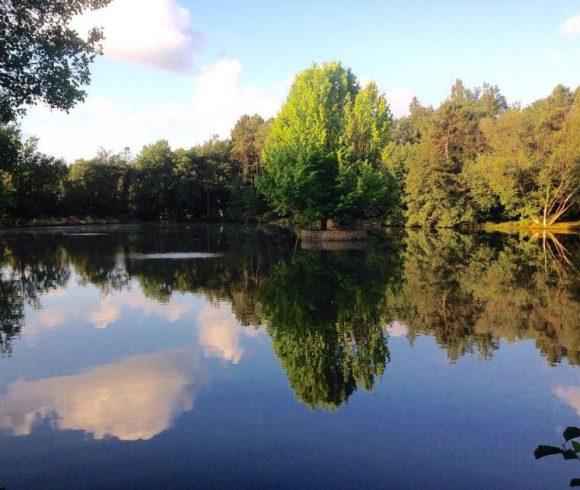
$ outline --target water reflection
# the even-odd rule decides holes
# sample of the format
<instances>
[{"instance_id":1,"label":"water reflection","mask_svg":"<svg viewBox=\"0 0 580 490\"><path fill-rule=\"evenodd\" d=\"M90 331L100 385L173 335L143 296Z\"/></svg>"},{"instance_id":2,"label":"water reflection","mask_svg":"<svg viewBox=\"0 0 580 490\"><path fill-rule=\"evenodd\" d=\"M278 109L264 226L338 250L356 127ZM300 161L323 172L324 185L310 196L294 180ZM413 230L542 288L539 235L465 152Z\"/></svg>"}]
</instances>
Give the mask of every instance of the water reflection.
<instances>
[{"instance_id":1,"label":"water reflection","mask_svg":"<svg viewBox=\"0 0 580 490\"><path fill-rule=\"evenodd\" d=\"M284 368L297 398L312 408L319 407L333 409L344 403L358 386L368 390L372 389L376 377L382 376L389 358L387 337L381 315L384 310L386 286L395 270L389 257L374 254L313 252L298 253L288 262L278 264L259 288L259 300L276 355Z\"/></svg>"},{"instance_id":2,"label":"water reflection","mask_svg":"<svg viewBox=\"0 0 580 490\"><path fill-rule=\"evenodd\" d=\"M369 243L365 250L338 251L300 250L287 232L268 228L256 230L244 228L173 228L166 230L134 228L105 234L32 233L1 236L0 325L0 347L5 355L18 348L17 338L38 328L55 327L73 319L90 322L95 328L104 329L118 322L124 309L139 310L144 317L155 315L174 323L193 313L203 355L239 364L244 355L239 331L251 332L263 325L297 399L313 408L337 409L359 388L370 390L385 373L390 359L388 337L406 336L412 344L420 336L433 336L452 362L469 353L489 359L502 340L531 339L550 365L566 359L572 364L580 363L580 319L577 238L573 236L558 240L558 250L565 249L566 262L556 261L538 239L505 235L463 234L450 231L431 233L413 230ZM106 391L112 383L131 383L130 378L115 379L113 366L75 376L10 385L6 398L11 410L1 423L23 433L31 428L36 413L45 418L55 411L62 427L81 428L74 411L90 410L81 403L44 398L49 392L83 393L83 382L94 383ZM92 422L82 428L100 437L110 430L119 437L150 436L160 427L127 429L116 423L105 429ZM177 387L170 384L160 398L167 400L161 425L166 426L170 415L188 377L180 373ZM97 289L100 296L73 300L58 293L72 283ZM576 400L578 395L563 388L556 394L563 399ZM201 295L207 303L197 310L190 293ZM155 255L155 260L140 259Z\"/></svg>"},{"instance_id":3,"label":"water reflection","mask_svg":"<svg viewBox=\"0 0 580 490\"><path fill-rule=\"evenodd\" d=\"M491 488L529 486L551 487L576 475L554 457L535 463L530 450L568 425L577 425L580 405L576 366L580 361L578 245L577 236L558 237L558 247L565 247L565 261L546 237L408 231L392 233L357 250L302 250L288 232L270 228L175 227L161 228L135 227L67 232L61 230L0 235L0 346L7 359L0 359L0 446L4 459L3 481L11 488L146 486L153 480L162 487L219 487L329 485L380 487L386 481L398 488L462 488L474 484Z\"/></svg>"},{"instance_id":4,"label":"water reflection","mask_svg":"<svg viewBox=\"0 0 580 490\"><path fill-rule=\"evenodd\" d=\"M580 416L580 386L568 385L558 385L554 390L554 394L564 402L577 411L578 416Z\"/></svg>"},{"instance_id":5,"label":"water reflection","mask_svg":"<svg viewBox=\"0 0 580 490\"><path fill-rule=\"evenodd\" d=\"M192 409L198 390L208 382L208 378L192 349L179 349L143 356L132 357L124 361L100 367L81 374L30 381L17 381L9 385L1 401L0 429L8 430L15 435L29 435L36 427L47 423L57 430L81 430L89 433L96 439L114 436L122 440L149 439L170 427L175 417L184 411Z\"/></svg>"},{"instance_id":6,"label":"water reflection","mask_svg":"<svg viewBox=\"0 0 580 490\"><path fill-rule=\"evenodd\" d=\"M434 336L453 361L463 355L475 352L485 358L491 356L501 338L511 342L522 339L533 339L537 347L551 364L566 359L573 364L580 363L580 304L578 300L578 274L573 264L563 270L561 263L547 259L543 249L533 240L509 236L467 235L446 231L433 235L411 230L405 240L406 248L403 254L403 282L390 286L389 309L396 318L408 325L410 339L422 334ZM571 240L570 247L577 261L576 242Z\"/></svg>"},{"instance_id":7,"label":"water reflection","mask_svg":"<svg viewBox=\"0 0 580 490\"><path fill-rule=\"evenodd\" d=\"M236 364L241 360L243 353L243 349L240 345L240 325L228 306L223 304L205 306L199 313L197 317L200 330L199 342L203 349L206 356L216 356Z\"/></svg>"}]
</instances>

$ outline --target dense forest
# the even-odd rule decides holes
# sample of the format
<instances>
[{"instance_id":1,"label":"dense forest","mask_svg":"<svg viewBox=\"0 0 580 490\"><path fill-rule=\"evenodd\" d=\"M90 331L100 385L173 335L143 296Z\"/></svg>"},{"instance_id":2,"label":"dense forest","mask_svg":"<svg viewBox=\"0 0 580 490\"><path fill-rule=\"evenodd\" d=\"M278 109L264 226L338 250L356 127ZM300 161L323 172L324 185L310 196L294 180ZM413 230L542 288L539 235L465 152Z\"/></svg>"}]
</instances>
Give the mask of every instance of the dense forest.
<instances>
[{"instance_id":1,"label":"dense forest","mask_svg":"<svg viewBox=\"0 0 580 490\"><path fill-rule=\"evenodd\" d=\"M287 217L300 226L325 226L328 220L347 226L365 219L378 224L406 224L412 226L451 227L488 222L525 221L548 226L560 220L577 220L580 212L578 187L580 163L580 91L557 86L549 96L523 108L519 104L509 105L496 86L487 85L469 90L458 79L447 99L437 108L423 106L414 98L407 117L393 119L386 98L372 82L362 88L353 73L338 62L312 66L298 75L277 118L266 121L257 115L242 115L226 141L216 138L188 149L172 149L166 140L145 146L135 157L127 150L117 155L101 149L95 157L70 164L39 152L36 139L23 140L14 121L0 127L0 216L6 224L53 218L200 221L264 221Z\"/></svg>"}]
</instances>

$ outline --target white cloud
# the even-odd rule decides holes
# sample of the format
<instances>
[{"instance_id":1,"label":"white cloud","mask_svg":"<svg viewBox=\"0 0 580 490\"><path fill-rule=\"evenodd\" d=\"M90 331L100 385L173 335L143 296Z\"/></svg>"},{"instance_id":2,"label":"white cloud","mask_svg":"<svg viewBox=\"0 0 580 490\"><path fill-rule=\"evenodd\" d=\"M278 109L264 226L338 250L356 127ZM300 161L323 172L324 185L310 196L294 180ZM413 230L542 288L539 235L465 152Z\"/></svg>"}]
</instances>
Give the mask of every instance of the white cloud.
<instances>
[{"instance_id":1,"label":"white cloud","mask_svg":"<svg viewBox=\"0 0 580 490\"><path fill-rule=\"evenodd\" d=\"M103 297L98 290L91 288L84 288L74 293L75 301L71 302L66 290L59 290L62 294L55 293L42 296L42 309L31 309L27 314L27 326L23 334L29 341L33 341L47 329L65 327L78 322L83 323L87 322L96 328L101 329L107 328L122 318L123 311L129 309L139 312L142 318L157 317L171 323L179 321L195 309L195 301L191 295L181 294L174 294L167 303L160 303L145 296L141 290L133 289L113 292Z\"/></svg>"},{"instance_id":2,"label":"white cloud","mask_svg":"<svg viewBox=\"0 0 580 490\"><path fill-rule=\"evenodd\" d=\"M115 0L105 9L91 11L75 19L73 25L80 33L86 33L91 27L102 27L105 35L103 46L105 56L150 65L154 67L174 71L190 71L201 46L201 37L192 27L189 12L177 4L175 0Z\"/></svg>"},{"instance_id":3,"label":"white cloud","mask_svg":"<svg viewBox=\"0 0 580 490\"><path fill-rule=\"evenodd\" d=\"M565 37L572 38L580 35L580 14L568 18L560 27L560 31Z\"/></svg>"},{"instance_id":4,"label":"white cloud","mask_svg":"<svg viewBox=\"0 0 580 490\"><path fill-rule=\"evenodd\" d=\"M394 87L385 94L390 106L391 111L396 119L409 114L409 105L411 102L414 94L409 87Z\"/></svg>"},{"instance_id":5,"label":"white cloud","mask_svg":"<svg viewBox=\"0 0 580 490\"><path fill-rule=\"evenodd\" d=\"M156 106L154 102L147 105L128 108L123 104L116 104L106 97L90 96L85 103L79 105L68 114L51 110L40 106L30 109L22 124L25 135L34 135L40 138L39 146L42 151L71 161L77 158L94 156L100 146L117 152L128 146L137 153L143 145L165 138L175 147L190 147L207 139L216 134L221 137L227 137L239 117L245 113L257 113L267 118L275 115L282 102L286 92L285 85L280 84L268 90L243 82L243 68L239 61L232 59L223 59L212 65L201 69L199 76L191 79L191 96L185 100L179 93L174 102Z\"/></svg>"},{"instance_id":6,"label":"white cloud","mask_svg":"<svg viewBox=\"0 0 580 490\"><path fill-rule=\"evenodd\" d=\"M271 117L276 113L281 104L283 95L277 90L274 94L252 85L244 85L242 82L243 68L240 62L234 59L224 59L209 67L203 68L197 82L197 88L193 102L196 117L200 123L212 128L213 132L223 137L227 136L238 118L245 113L257 113L265 117Z\"/></svg>"},{"instance_id":7,"label":"white cloud","mask_svg":"<svg viewBox=\"0 0 580 490\"><path fill-rule=\"evenodd\" d=\"M179 320L192 310L194 305L191 297L183 295L173 295L169 301L165 303L160 303L145 296L142 291L125 290L120 292L103 297L96 306L83 312L88 318L91 324L97 328L105 328L114 323L121 318L122 309L127 308L138 310L144 317L155 316L160 317L172 323Z\"/></svg>"}]
</instances>

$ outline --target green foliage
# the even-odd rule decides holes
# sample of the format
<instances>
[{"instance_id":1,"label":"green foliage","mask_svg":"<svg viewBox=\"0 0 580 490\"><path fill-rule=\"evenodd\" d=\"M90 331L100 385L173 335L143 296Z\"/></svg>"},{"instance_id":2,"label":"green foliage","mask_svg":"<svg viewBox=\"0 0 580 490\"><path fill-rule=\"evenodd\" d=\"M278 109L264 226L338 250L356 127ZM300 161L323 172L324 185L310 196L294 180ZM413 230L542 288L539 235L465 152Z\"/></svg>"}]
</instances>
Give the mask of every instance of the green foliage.
<instances>
[{"instance_id":1,"label":"green foliage","mask_svg":"<svg viewBox=\"0 0 580 490\"><path fill-rule=\"evenodd\" d=\"M397 158L400 150L389 149L386 159L399 175L406 171L403 188L406 217L409 225L449 227L486 221L499 221L528 218L542 225L555 222L566 213L574 216L578 211L578 186L580 171L580 149L578 105L571 91L559 85L550 96L523 110L517 106L510 108L496 86L485 85L473 91L466 89L459 80L454 86L450 97L433 113L421 119L420 131L412 131L403 127L398 134L399 141L416 146L417 150L407 161L406 169Z\"/></svg>"},{"instance_id":2,"label":"green foliage","mask_svg":"<svg viewBox=\"0 0 580 490\"><path fill-rule=\"evenodd\" d=\"M413 145L420 142L423 135L426 131L428 123L434 113L433 108L429 107L425 107L421 105L416 97L413 97L409 107L409 115L402 117L394 122L393 141L400 145Z\"/></svg>"},{"instance_id":3,"label":"green foliage","mask_svg":"<svg viewBox=\"0 0 580 490\"><path fill-rule=\"evenodd\" d=\"M470 202L468 189L461 175L464 166L484 149L485 143L479 127L480 120L485 117L493 117L497 107L502 107L502 102L492 102L500 96L489 90L470 91L458 80L452 88L451 96L437 109L424 127L416 158L410 161L409 170L405 180L405 191L406 213L408 225L450 227L475 221L476 214Z\"/></svg>"},{"instance_id":4,"label":"green foliage","mask_svg":"<svg viewBox=\"0 0 580 490\"><path fill-rule=\"evenodd\" d=\"M205 194L206 202L205 219L210 220L219 220L225 217L229 199L229 191L230 183L239 175L232 163L230 159L231 148L231 141L227 140L220 140L215 136L214 138L200 146L193 149L194 153L198 159L201 179L200 183Z\"/></svg>"},{"instance_id":5,"label":"green foliage","mask_svg":"<svg viewBox=\"0 0 580 490\"><path fill-rule=\"evenodd\" d=\"M66 208L74 215L80 216L105 217L128 215L128 191L129 157L127 153L117 155L101 150L93 160L79 160L70 166L67 184L67 191Z\"/></svg>"},{"instance_id":6,"label":"green foliage","mask_svg":"<svg viewBox=\"0 0 580 490\"><path fill-rule=\"evenodd\" d=\"M178 218L192 219L203 212L201 205L204 199L204 194L202 186L200 184L202 177L202 170L200 167L200 161L196 157L195 152L192 150L177 149L174 153L174 166L173 170L174 180L174 192L173 196Z\"/></svg>"},{"instance_id":7,"label":"green foliage","mask_svg":"<svg viewBox=\"0 0 580 490\"><path fill-rule=\"evenodd\" d=\"M17 128L13 126L5 126L0 125L0 219L6 219L13 210L14 202L14 193L15 191L13 179L13 173L18 161L18 157L21 147L20 134Z\"/></svg>"},{"instance_id":8,"label":"green foliage","mask_svg":"<svg viewBox=\"0 0 580 490\"><path fill-rule=\"evenodd\" d=\"M15 191L12 176L10 173L4 171L0 171L0 220L4 220L8 218L10 214L13 210L14 204L14 193Z\"/></svg>"},{"instance_id":9,"label":"green foliage","mask_svg":"<svg viewBox=\"0 0 580 490\"><path fill-rule=\"evenodd\" d=\"M21 147L21 136L18 128L12 125L0 125L0 171L11 172L17 164L18 158L18 153Z\"/></svg>"},{"instance_id":10,"label":"green foliage","mask_svg":"<svg viewBox=\"0 0 580 490\"><path fill-rule=\"evenodd\" d=\"M418 151L417 160L410 160L410 167L405 179L405 198L407 225L412 226L423 226L449 228L459 224L471 222L474 218L471 210L467 203L468 197L461 178L453 169L453 164L443 158L436 148L428 143L422 143Z\"/></svg>"},{"instance_id":11,"label":"green foliage","mask_svg":"<svg viewBox=\"0 0 580 490\"><path fill-rule=\"evenodd\" d=\"M265 121L260 115L244 115L238 120L231 133L231 160L239 166L244 183L252 182L255 176L260 173L261 159L261 155L265 141L271 128L272 121Z\"/></svg>"},{"instance_id":12,"label":"green foliage","mask_svg":"<svg viewBox=\"0 0 580 490\"><path fill-rule=\"evenodd\" d=\"M136 158L134 172L130 185L130 198L134 207L134 211L140 218L148 220L166 218L171 208L171 202L173 198L173 174L174 158L173 153L167 141L161 140L151 145L145 146Z\"/></svg>"},{"instance_id":13,"label":"green foliage","mask_svg":"<svg viewBox=\"0 0 580 490\"><path fill-rule=\"evenodd\" d=\"M312 66L298 75L277 118L266 122L259 115L243 115L233 128L230 139L221 140L216 137L192 148L172 150L165 140L144 147L134 160L126 153L115 155L102 151L93 159L77 161L69 168L22 143L16 126L0 126L0 217L4 222L41 217L70 216L148 220L233 221L247 222L286 217L299 226L326 226L329 220L340 226L357 226L366 221L383 224L446 228L469 226L480 223L523 220L547 227L564 219L576 220L580 217L580 93L558 85L551 95L526 107L509 106L497 87L486 84L479 88L468 89L458 79L449 96L437 109L422 106L415 98L410 105L409 115L394 121L385 97L373 82L361 89L353 73L338 62Z\"/></svg>"},{"instance_id":14,"label":"green foliage","mask_svg":"<svg viewBox=\"0 0 580 490\"><path fill-rule=\"evenodd\" d=\"M101 8L109 4L111 0L54 0L47 2L40 2L36 0L3 0L0 4L0 93L0 123L5 123L13 120L23 112L23 107L41 101L53 108L68 110L78 102L84 100L86 94L82 87L90 82L89 66L100 51L100 42L104 37L100 29L91 29L86 40L70 27L71 18L86 11Z\"/></svg>"},{"instance_id":15,"label":"green foliage","mask_svg":"<svg viewBox=\"0 0 580 490\"><path fill-rule=\"evenodd\" d=\"M254 185L254 181L261 172L261 160L264 144L272 126L272 120L265 121L258 115L249 116L245 115L238 120L231 133L231 145L230 158L234 167L234 171L229 183L230 203L227 209L226 216L229 220L246 222L251 221L265 212L266 206L262 197Z\"/></svg>"},{"instance_id":16,"label":"green foliage","mask_svg":"<svg viewBox=\"0 0 580 490\"><path fill-rule=\"evenodd\" d=\"M291 216L299 225L311 225L318 222L324 227L329 217L338 222L347 222L357 218L384 218L395 202L396 186L391 175L381 164L381 154L390 137L392 118L386 99L373 82L361 90L352 72L338 63L328 63L321 66L314 65L297 76L286 102L274 122L264 150L264 172L258 181L258 186L276 212L285 216Z\"/></svg>"},{"instance_id":17,"label":"green foliage","mask_svg":"<svg viewBox=\"0 0 580 490\"><path fill-rule=\"evenodd\" d=\"M285 370L297 398L312 408L335 409L346 401L357 388L372 389L376 378L382 376L389 358L386 335L381 326L380 314L385 285L392 270L384 267L382 263L365 263L363 254L319 254L301 251L288 263L282 263L274 268L271 275L261 286L259 292L262 309L276 354Z\"/></svg>"},{"instance_id":18,"label":"green foliage","mask_svg":"<svg viewBox=\"0 0 580 490\"><path fill-rule=\"evenodd\" d=\"M264 171L256 183L275 211L283 215L291 215L299 221L306 224L326 220L335 214L337 203L338 151L345 124L344 114L346 104L356 96L358 88L354 74L339 63L328 63L321 66L315 65L297 75L286 101L274 122L264 148Z\"/></svg>"},{"instance_id":19,"label":"green foliage","mask_svg":"<svg viewBox=\"0 0 580 490\"><path fill-rule=\"evenodd\" d=\"M63 161L45 155L37 151L37 141L32 139L25 142L19 150L18 161L12 173L12 183L14 190L14 214L19 217L30 219L38 217L44 217L59 216L65 195L65 184L69 170Z\"/></svg>"},{"instance_id":20,"label":"green foliage","mask_svg":"<svg viewBox=\"0 0 580 490\"><path fill-rule=\"evenodd\" d=\"M566 212L573 214L578 212L578 185L580 174L580 99L576 99L568 89L558 86L551 96L536 102L526 109L512 108L501 115L493 125L488 123L482 126L489 150L479 155L467 168L465 174L473 196L482 207L482 219L490 216L488 209L496 209L491 218L503 219L526 218L541 222L558 219Z\"/></svg>"},{"instance_id":21,"label":"green foliage","mask_svg":"<svg viewBox=\"0 0 580 490\"><path fill-rule=\"evenodd\" d=\"M383 218L396 202L396 185L393 177L381 163L381 154L389 140L392 123L392 118L386 99L379 91L377 85L372 82L358 93L353 101L347 100L345 108L345 128L339 140L337 189L339 196L335 217L340 221L356 218Z\"/></svg>"},{"instance_id":22,"label":"green foliage","mask_svg":"<svg viewBox=\"0 0 580 490\"><path fill-rule=\"evenodd\" d=\"M358 92L353 100L348 96L344 111L344 129L339 139L339 158L341 162L350 162L365 161L374 164L379 163L381 152L389 140L392 123L392 118L388 104L384 95L380 93L379 88L374 82L370 82L366 87Z\"/></svg>"}]
</instances>

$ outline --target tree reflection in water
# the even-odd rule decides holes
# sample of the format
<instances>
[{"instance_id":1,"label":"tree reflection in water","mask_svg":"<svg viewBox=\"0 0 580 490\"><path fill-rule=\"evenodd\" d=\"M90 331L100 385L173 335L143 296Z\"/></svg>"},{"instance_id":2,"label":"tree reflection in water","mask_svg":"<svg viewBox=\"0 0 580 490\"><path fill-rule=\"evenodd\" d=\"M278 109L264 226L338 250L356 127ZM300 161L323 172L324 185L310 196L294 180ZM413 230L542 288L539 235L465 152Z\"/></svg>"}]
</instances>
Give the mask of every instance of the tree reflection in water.
<instances>
[{"instance_id":1,"label":"tree reflection in water","mask_svg":"<svg viewBox=\"0 0 580 490\"><path fill-rule=\"evenodd\" d=\"M77 235L53 232L4 235L0 238L0 347L5 355L15 348L14 341L25 326L25 307L42 308L42 295L65 287L72 276L82 285L92 284L106 296L136 286L152 301L168 302L176 291L202 294L212 302L228 302L237 319L248 328L263 324L298 400L313 408L335 409L345 402L358 387L370 391L389 363L387 324L406 324L410 343L421 334L433 337L453 362L467 353L490 358L503 340L532 339L550 364L566 359L572 364L580 364L580 309L577 236L537 237L475 233L407 231L402 238L394 234L368 243L365 250L323 251L296 249L294 238L286 231L271 228L217 227L170 227L165 229L132 228L99 235ZM176 252L220 252L220 257L197 260L131 260L133 255Z\"/></svg>"},{"instance_id":2,"label":"tree reflection in water","mask_svg":"<svg viewBox=\"0 0 580 490\"><path fill-rule=\"evenodd\" d=\"M333 409L344 403L358 386L371 390L376 377L382 375L389 358L386 333L381 318L385 301L385 288L393 271L388 263L370 260L362 253L298 252L290 262L277 265L260 289L259 299L274 349L289 378L290 383L298 399L313 408L318 407Z\"/></svg>"}]
</instances>

